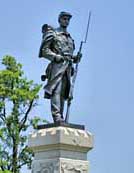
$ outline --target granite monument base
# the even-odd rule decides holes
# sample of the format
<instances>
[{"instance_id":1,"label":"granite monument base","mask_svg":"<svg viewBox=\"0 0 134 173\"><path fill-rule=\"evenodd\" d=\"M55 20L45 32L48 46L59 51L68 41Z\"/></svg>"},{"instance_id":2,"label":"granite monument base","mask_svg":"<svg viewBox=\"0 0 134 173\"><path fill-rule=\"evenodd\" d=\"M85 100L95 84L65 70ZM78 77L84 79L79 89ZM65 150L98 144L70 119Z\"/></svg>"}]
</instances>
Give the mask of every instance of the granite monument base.
<instances>
[{"instance_id":1,"label":"granite monument base","mask_svg":"<svg viewBox=\"0 0 134 173\"><path fill-rule=\"evenodd\" d=\"M87 152L93 148L93 137L91 133L85 130L84 131L82 126L76 125L71 124L71 125L66 124L52 125L53 124L45 126L40 127L34 132L30 135L29 134L28 146L33 150L35 155L34 160L32 164L32 173L89 173L89 164L87 160Z\"/></svg>"}]
</instances>

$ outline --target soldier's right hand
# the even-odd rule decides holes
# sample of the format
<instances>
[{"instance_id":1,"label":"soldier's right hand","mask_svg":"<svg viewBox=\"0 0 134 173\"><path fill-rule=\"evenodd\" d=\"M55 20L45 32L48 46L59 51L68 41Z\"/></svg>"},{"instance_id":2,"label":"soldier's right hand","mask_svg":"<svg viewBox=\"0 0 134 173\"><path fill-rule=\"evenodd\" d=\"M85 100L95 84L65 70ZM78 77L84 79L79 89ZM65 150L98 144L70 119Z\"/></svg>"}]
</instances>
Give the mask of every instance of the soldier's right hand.
<instances>
[{"instance_id":1,"label":"soldier's right hand","mask_svg":"<svg viewBox=\"0 0 134 173\"><path fill-rule=\"evenodd\" d=\"M56 55L54 59L55 62L59 63L64 61L64 57L60 55Z\"/></svg>"}]
</instances>

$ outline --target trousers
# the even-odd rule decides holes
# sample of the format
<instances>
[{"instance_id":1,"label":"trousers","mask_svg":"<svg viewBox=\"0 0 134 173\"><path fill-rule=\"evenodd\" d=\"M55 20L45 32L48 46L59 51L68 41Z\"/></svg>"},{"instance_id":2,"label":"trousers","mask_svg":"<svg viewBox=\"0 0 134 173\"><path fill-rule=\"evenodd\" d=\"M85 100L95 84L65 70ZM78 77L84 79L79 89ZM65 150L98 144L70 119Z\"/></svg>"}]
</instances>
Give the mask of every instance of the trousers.
<instances>
[{"instance_id":1,"label":"trousers","mask_svg":"<svg viewBox=\"0 0 134 173\"><path fill-rule=\"evenodd\" d=\"M68 94L69 90L69 84L66 73L63 76L62 80L58 83L51 97L51 111L54 122L55 122L59 121L64 120L64 114L63 116L64 110L64 104Z\"/></svg>"}]
</instances>

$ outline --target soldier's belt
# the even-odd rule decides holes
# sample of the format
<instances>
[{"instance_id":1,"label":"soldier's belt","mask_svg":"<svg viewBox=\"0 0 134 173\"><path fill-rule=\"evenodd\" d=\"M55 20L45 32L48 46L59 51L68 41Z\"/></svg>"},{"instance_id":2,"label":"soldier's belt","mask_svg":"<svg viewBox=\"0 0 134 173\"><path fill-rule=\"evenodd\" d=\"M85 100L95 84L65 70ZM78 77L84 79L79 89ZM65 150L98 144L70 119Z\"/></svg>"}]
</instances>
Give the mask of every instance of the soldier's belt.
<instances>
[{"instance_id":1,"label":"soldier's belt","mask_svg":"<svg viewBox=\"0 0 134 173\"><path fill-rule=\"evenodd\" d=\"M72 54L68 53L65 53L64 51L63 56L71 56L72 58Z\"/></svg>"}]
</instances>

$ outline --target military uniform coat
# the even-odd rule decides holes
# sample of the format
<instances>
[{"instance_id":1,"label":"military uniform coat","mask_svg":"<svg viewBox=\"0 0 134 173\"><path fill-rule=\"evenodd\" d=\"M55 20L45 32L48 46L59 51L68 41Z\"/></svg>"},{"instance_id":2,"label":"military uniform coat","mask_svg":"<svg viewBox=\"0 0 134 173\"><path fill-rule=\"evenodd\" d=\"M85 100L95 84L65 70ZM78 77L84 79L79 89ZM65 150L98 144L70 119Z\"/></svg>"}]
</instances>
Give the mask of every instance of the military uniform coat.
<instances>
[{"instance_id":1,"label":"military uniform coat","mask_svg":"<svg viewBox=\"0 0 134 173\"><path fill-rule=\"evenodd\" d=\"M71 60L73 56L74 48L75 50L74 42L72 38L68 32L65 33L58 28L59 29L51 29L46 32L43 36L43 39L41 44L39 53L39 57L43 57L51 61L48 66L46 70L47 80L48 78L47 83L44 88L45 90L45 98L51 98L56 87L61 80L63 80L63 76L67 75L66 76L67 84L66 89L66 91L67 89L65 98L66 100L69 96L69 92L71 83L71 77L72 63L69 63L72 61L66 61L57 63L54 59L57 54L64 56L69 56L67 57Z\"/></svg>"}]
</instances>

